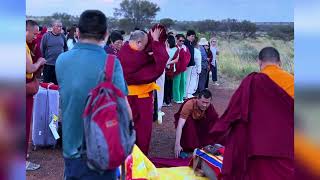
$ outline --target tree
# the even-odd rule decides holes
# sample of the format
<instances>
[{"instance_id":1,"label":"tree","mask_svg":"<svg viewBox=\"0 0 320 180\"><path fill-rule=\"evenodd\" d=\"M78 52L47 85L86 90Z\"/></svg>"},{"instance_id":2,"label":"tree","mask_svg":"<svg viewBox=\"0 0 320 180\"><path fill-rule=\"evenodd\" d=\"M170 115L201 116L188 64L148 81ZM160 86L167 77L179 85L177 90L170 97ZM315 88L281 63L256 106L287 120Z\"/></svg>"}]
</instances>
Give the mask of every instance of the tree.
<instances>
[{"instance_id":1,"label":"tree","mask_svg":"<svg viewBox=\"0 0 320 180\"><path fill-rule=\"evenodd\" d=\"M127 32L131 32L134 28L135 26L130 19L126 18L122 18L124 19L120 19L119 22L119 29L121 29Z\"/></svg>"},{"instance_id":2,"label":"tree","mask_svg":"<svg viewBox=\"0 0 320 180\"><path fill-rule=\"evenodd\" d=\"M160 20L160 24L162 24L166 27L169 28L175 24L175 23L172 19L168 18L164 18Z\"/></svg>"},{"instance_id":3,"label":"tree","mask_svg":"<svg viewBox=\"0 0 320 180\"><path fill-rule=\"evenodd\" d=\"M70 27L74 24L78 22L73 18L73 16L66 13L55 13L51 16L53 20L60 20L62 22L63 26Z\"/></svg>"},{"instance_id":4,"label":"tree","mask_svg":"<svg viewBox=\"0 0 320 180\"><path fill-rule=\"evenodd\" d=\"M294 38L294 27L289 25L275 25L277 26L273 26L271 31L267 33L269 34L268 35L272 37L277 39L281 39L287 41L293 40Z\"/></svg>"},{"instance_id":5,"label":"tree","mask_svg":"<svg viewBox=\"0 0 320 180\"><path fill-rule=\"evenodd\" d=\"M133 25L136 27L143 28L149 26L154 18L155 18L157 12L160 11L160 7L156 4L148 1L146 0L123 0L120 4L120 8L115 8L114 16L117 17L122 17L128 20L132 21Z\"/></svg>"},{"instance_id":6,"label":"tree","mask_svg":"<svg viewBox=\"0 0 320 180\"><path fill-rule=\"evenodd\" d=\"M256 32L257 29L256 24L253 23L249 21L245 20L241 22L240 26L240 30L242 34L243 38L252 37L253 37Z\"/></svg>"}]
</instances>

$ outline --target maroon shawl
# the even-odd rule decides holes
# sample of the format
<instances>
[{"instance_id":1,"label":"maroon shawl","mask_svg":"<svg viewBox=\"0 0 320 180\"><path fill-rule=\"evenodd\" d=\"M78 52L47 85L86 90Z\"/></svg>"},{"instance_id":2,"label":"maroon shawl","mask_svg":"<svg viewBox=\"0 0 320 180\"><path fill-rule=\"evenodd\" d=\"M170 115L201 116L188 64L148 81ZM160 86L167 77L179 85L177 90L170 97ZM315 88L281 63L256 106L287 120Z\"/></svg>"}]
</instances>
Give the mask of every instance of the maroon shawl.
<instances>
[{"instance_id":1,"label":"maroon shawl","mask_svg":"<svg viewBox=\"0 0 320 180\"><path fill-rule=\"evenodd\" d=\"M250 157L264 157L279 158L293 160L294 154L294 100L280 87L270 79L267 75L260 73L252 73L245 78L232 97L227 109L219 120L211 130L212 137L217 144L221 139L225 135L225 150L222 174L231 176L237 174L246 174ZM242 179L239 176L235 178Z\"/></svg>"},{"instance_id":2,"label":"maroon shawl","mask_svg":"<svg viewBox=\"0 0 320 180\"><path fill-rule=\"evenodd\" d=\"M151 41L151 45L153 53L154 54L150 55L145 51L138 51L134 50L130 47L128 42L124 44L124 46L119 50L118 57L121 63L123 70L125 79L128 85L133 85L146 84L151 83L155 81L161 76L164 71L167 62L169 58L169 56L166 50L165 44L158 41Z\"/></svg>"},{"instance_id":3,"label":"maroon shawl","mask_svg":"<svg viewBox=\"0 0 320 180\"><path fill-rule=\"evenodd\" d=\"M187 47L186 50L186 51L182 48L181 47L179 54L179 58L177 63L176 64L176 70L175 75L176 75L182 72L186 71L187 67L188 63L189 64L191 56L190 52Z\"/></svg>"}]
</instances>

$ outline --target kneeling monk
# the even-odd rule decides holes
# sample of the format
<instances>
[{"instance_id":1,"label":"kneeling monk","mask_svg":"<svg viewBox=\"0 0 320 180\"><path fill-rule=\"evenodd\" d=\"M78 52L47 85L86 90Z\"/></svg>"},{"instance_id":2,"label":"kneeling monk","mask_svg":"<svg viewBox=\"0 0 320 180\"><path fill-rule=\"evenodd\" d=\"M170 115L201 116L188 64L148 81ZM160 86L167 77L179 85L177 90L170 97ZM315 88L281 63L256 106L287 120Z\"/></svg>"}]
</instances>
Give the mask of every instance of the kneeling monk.
<instances>
[{"instance_id":1,"label":"kneeling monk","mask_svg":"<svg viewBox=\"0 0 320 180\"><path fill-rule=\"evenodd\" d=\"M215 140L223 138L225 149L223 163L222 174L224 180L291 180L294 176L294 80L294 76L281 69L281 64L279 52L274 47L266 47L260 51L258 60L261 71L260 73L253 73L247 76L242 82L232 97L230 102L225 112L222 116L216 123L211 131L213 140L214 138L216 143L220 142Z\"/></svg>"},{"instance_id":2,"label":"kneeling monk","mask_svg":"<svg viewBox=\"0 0 320 180\"><path fill-rule=\"evenodd\" d=\"M218 119L218 115L215 110L213 105L211 103L212 95L209 90L203 90L198 94L197 98L193 98L189 99L183 103L178 112L174 115L175 119L176 134L175 149L175 157L178 158L181 151L188 152L192 152L196 148L200 148L210 144L212 142L209 135L209 131L217 120Z\"/></svg>"}]
</instances>

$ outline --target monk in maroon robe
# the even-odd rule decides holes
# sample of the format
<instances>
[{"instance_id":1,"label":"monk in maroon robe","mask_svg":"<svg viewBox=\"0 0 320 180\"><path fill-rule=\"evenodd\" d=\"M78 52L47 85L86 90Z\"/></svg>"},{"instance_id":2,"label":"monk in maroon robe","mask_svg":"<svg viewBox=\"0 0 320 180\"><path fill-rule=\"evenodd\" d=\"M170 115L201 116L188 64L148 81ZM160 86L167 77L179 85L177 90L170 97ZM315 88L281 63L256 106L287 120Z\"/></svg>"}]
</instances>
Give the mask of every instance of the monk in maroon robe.
<instances>
[{"instance_id":1,"label":"monk in maroon robe","mask_svg":"<svg viewBox=\"0 0 320 180\"><path fill-rule=\"evenodd\" d=\"M259 62L261 73L253 73L247 76L242 82L232 97L227 109L211 130L211 135L216 143L222 142L225 146L222 174L224 180L286 180L293 179L294 170L294 101L292 93L293 87L293 76L281 69L280 57L278 51L270 46L262 50L259 54Z\"/></svg>"},{"instance_id":2,"label":"monk in maroon robe","mask_svg":"<svg viewBox=\"0 0 320 180\"><path fill-rule=\"evenodd\" d=\"M178 158L181 151L188 152L192 152L196 148L201 148L207 145L212 144L212 140L209 135L209 131L213 126L218 119L218 115L215 110L211 103L212 95L209 90L204 90L199 93L197 98L193 98L189 99L183 103L178 112L174 115L175 121L176 132L175 151L175 157Z\"/></svg>"},{"instance_id":3,"label":"monk in maroon robe","mask_svg":"<svg viewBox=\"0 0 320 180\"><path fill-rule=\"evenodd\" d=\"M128 100L132 110L134 125L136 132L136 143L141 150L146 155L148 155L149 146L151 138L153 115L153 97L152 92L159 88L155 82L163 73L167 62L169 58L164 41L162 41L162 33L166 34L164 28L157 26L151 31L149 36L142 31L134 31L131 35L129 42L125 44L119 51L118 56L122 65L125 79L128 85L129 94L128 95Z\"/></svg>"}]
</instances>

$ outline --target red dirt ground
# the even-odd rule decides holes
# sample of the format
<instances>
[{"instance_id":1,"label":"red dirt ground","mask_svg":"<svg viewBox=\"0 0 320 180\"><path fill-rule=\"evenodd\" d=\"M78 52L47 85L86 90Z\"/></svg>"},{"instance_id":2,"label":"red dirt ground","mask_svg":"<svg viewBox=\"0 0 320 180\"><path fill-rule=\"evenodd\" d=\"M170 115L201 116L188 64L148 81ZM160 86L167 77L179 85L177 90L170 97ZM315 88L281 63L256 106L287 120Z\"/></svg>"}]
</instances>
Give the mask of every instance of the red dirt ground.
<instances>
[{"instance_id":1,"label":"red dirt ground","mask_svg":"<svg viewBox=\"0 0 320 180\"><path fill-rule=\"evenodd\" d=\"M173 121L173 115L177 112L180 105L174 103L173 107L163 107L162 110L165 114L163 121L164 122L160 125L154 122L153 127L152 140L150 150L150 157L173 157L173 150L175 138L175 133ZM36 171L27 173L27 180L41 180L39 179L51 180L62 179L64 166L61 149L38 149L40 150L30 152L30 156L29 160L33 162L38 163L42 166L40 169ZM234 85L231 90L226 82L222 81L220 86L214 86L211 84L209 85L209 89L213 94L213 103L218 114L221 115L225 109L234 91Z\"/></svg>"}]
</instances>

